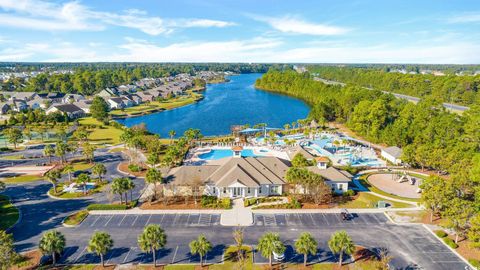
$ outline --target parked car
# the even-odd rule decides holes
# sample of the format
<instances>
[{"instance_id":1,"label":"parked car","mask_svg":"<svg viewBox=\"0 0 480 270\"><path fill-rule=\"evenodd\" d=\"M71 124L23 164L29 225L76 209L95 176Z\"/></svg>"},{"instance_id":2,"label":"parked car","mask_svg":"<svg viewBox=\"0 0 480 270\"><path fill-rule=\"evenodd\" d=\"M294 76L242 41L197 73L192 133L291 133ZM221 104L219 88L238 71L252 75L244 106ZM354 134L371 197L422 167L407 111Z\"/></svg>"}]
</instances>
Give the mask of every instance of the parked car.
<instances>
[{"instance_id":1,"label":"parked car","mask_svg":"<svg viewBox=\"0 0 480 270\"><path fill-rule=\"evenodd\" d=\"M341 212L341 216L342 220L349 220L351 219L351 215L350 214L348 211L349 210L343 209Z\"/></svg>"},{"instance_id":2,"label":"parked car","mask_svg":"<svg viewBox=\"0 0 480 270\"><path fill-rule=\"evenodd\" d=\"M285 254L283 253L279 253L273 252L273 258L275 261L279 261L279 262L284 260L285 258Z\"/></svg>"}]
</instances>

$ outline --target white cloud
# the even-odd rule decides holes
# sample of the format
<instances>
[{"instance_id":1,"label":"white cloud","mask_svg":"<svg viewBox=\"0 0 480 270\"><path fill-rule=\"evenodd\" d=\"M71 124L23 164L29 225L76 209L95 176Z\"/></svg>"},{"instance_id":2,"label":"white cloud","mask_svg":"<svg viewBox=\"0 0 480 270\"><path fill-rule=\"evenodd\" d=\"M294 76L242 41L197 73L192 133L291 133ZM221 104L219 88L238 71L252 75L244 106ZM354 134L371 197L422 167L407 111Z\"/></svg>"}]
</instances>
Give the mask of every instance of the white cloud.
<instances>
[{"instance_id":1,"label":"white cloud","mask_svg":"<svg viewBox=\"0 0 480 270\"><path fill-rule=\"evenodd\" d=\"M203 27L223 27L235 25L234 23L225 21L204 19L172 19L166 20L159 17L149 17L145 11L134 9L125 10L123 13L119 13L96 11L75 1L68 2L63 4L56 4L41 0L1 0L0 7L7 13L0 13L0 25L21 28L51 31L56 31L60 30L67 31L80 30L97 31L102 30L108 25L113 25L136 29L150 35L168 34L178 28Z\"/></svg>"},{"instance_id":2,"label":"white cloud","mask_svg":"<svg viewBox=\"0 0 480 270\"><path fill-rule=\"evenodd\" d=\"M471 13L467 13L460 15L455 16L448 19L448 22L451 23L471 23L480 22L480 12L469 12Z\"/></svg>"},{"instance_id":3,"label":"white cloud","mask_svg":"<svg viewBox=\"0 0 480 270\"><path fill-rule=\"evenodd\" d=\"M254 16L250 16L256 20L268 23L271 27L275 29L284 33L300 34L309 35L323 36L334 35L340 35L346 33L351 30L346 28L324 24L318 24L307 22L301 19L292 16L274 17Z\"/></svg>"}]
</instances>

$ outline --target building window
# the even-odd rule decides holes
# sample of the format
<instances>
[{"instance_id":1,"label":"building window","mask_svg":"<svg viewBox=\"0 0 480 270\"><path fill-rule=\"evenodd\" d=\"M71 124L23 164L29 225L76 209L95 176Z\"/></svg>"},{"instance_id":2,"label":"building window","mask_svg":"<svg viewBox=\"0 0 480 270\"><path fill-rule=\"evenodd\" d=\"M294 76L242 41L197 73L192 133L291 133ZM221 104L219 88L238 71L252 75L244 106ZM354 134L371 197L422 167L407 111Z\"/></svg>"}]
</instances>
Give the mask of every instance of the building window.
<instances>
[{"instance_id":1,"label":"building window","mask_svg":"<svg viewBox=\"0 0 480 270\"><path fill-rule=\"evenodd\" d=\"M226 194L227 192L227 188L225 186L223 189L223 193Z\"/></svg>"},{"instance_id":2,"label":"building window","mask_svg":"<svg viewBox=\"0 0 480 270\"><path fill-rule=\"evenodd\" d=\"M271 193L276 194L278 194L278 186L272 186L271 189Z\"/></svg>"},{"instance_id":3,"label":"building window","mask_svg":"<svg viewBox=\"0 0 480 270\"><path fill-rule=\"evenodd\" d=\"M247 193L251 193L251 191L250 187L247 187Z\"/></svg>"}]
</instances>

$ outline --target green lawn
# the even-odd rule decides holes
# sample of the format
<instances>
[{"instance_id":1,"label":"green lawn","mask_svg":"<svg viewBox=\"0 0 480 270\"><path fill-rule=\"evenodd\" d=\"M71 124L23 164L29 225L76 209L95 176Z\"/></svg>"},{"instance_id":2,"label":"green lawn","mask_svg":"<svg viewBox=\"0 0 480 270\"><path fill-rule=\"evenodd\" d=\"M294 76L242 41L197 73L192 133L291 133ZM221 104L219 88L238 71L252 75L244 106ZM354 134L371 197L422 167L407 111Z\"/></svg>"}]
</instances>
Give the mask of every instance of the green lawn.
<instances>
[{"instance_id":1,"label":"green lawn","mask_svg":"<svg viewBox=\"0 0 480 270\"><path fill-rule=\"evenodd\" d=\"M123 152L121 151L125 150L125 148L119 147L115 148L113 148L108 151L112 153Z\"/></svg>"},{"instance_id":2,"label":"green lawn","mask_svg":"<svg viewBox=\"0 0 480 270\"><path fill-rule=\"evenodd\" d=\"M398 202L390 201L374 195L370 193L364 192L359 192L357 197L353 200L342 203L339 204L339 207L346 208L376 208L376 203L379 201L384 201L388 202L391 206L393 208L403 208L414 207L410 204Z\"/></svg>"},{"instance_id":3,"label":"green lawn","mask_svg":"<svg viewBox=\"0 0 480 270\"><path fill-rule=\"evenodd\" d=\"M80 125L85 126L89 126L87 129L89 132L88 138L92 143L97 144L116 144L120 143L120 137L123 131L112 126L108 126L104 125L99 121L91 117L87 117L79 120ZM91 126L95 126L95 128L89 128Z\"/></svg>"},{"instance_id":4,"label":"green lawn","mask_svg":"<svg viewBox=\"0 0 480 270\"><path fill-rule=\"evenodd\" d=\"M0 159L3 160L19 160L24 159L24 156L22 155L11 155L7 156L1 156Z\"/></svg>"},{"instance_id":5,"label":"green lawn","mask_svg":"<svg viewBox=\"0 0 480 270\"><path fill-rule=\"evenodd\" d=\"M0 195L0 230L5 230L14 225L17 220L19 219L19 212L17 208L12 204L11 205L10 200L8 196Z\"/></svg>"},{"instance_id":6,"label":"green lawn","mask_svg":"<svg viewBox=\"0 0 480 270\"><path fill-rule=\"evenodd\" d=\"M1 180L7 184L12 184L28 182L37 181L43 180L43 177L35 175L20 175L20 176L4 178L2 179Z\"/></svg>"},{"instance_id":7,"label":"green lawn","mask_svg":"<svg viewBox=\"0 0 480 270\"><path fill-rule=\"evenodd\" d=\"M116 116L130 116L143 114L155 111L172 109L193 103L198 100L202 96L199 94L194 94L194 93L188 96L183 96L164 101L155 101L124 109L125 110L114 110L110 112L111 115Z\"/></svg>"},{"instance_id":8,"label":"green lawn","mask_svg":"<svg viewBox=\"0 0 480 270\"><path fill-rule=\"evenodd\" d=\"M82 171L87 170L93 167L94 165L93 163L89 163L84 161L80 161L78 162L73 162L72 165L75 171Z\"/></svg>"},{"instance_id":9,"label":"green lawn","mask_svg":"<svg viewBox=\"0 0 480 270\"><path fill-rule=\"evenodd\" d=\"M413 202L420 202L420 199L403 197L397 195L391 194L380 189L371 184L368 180L368 177L374 174L365 174L367 175L362 175L359 179L362 185L367 188L371 191L377 193L381 195L387 196L396 199L398 199ZM420 178L424 178L424 177L419 175L415 175L411 175ZM381 173L384 174L384 172Z\"/></svg>"}]
</instances>

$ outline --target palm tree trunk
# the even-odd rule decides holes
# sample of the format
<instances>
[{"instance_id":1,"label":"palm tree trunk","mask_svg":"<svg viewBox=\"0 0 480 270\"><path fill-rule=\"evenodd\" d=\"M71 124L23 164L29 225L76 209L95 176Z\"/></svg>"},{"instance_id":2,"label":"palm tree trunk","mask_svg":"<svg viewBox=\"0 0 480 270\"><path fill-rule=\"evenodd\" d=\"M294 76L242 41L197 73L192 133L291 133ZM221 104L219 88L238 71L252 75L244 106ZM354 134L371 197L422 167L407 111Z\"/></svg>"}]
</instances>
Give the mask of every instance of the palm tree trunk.
<instances>
[{"instance_id":1,"label":"palm tree trunk","mask_svg":"<svg viewBox=\"0 0 480 270\"><path fill-rule=\"evenodd\" d=\"M71 172L68 172L69 183L70 181L71 183Z\"/></svg>"},{"instance_id":2,"label":"palm tree trunk","mask_svg":"<svg viewBox=\"0 0 480 270\"><path fill-rule=\"evenodd\" d=\"M457 244L458 243L458 239L459 235L458 233L454 234L456 235L455 238L455 243Z\"/></svg>"},{"instance_id":3,"label":"palm tree trunk","mask_svg":"<svg viewBox=\"0 0 480 270\"><path fill-rule=\"evenodd\" d=\"M431 212L430 218L430 222L433 222L433 209Z\"/></svg>"},{"instance_id":4,"label":"palm tree trunk","mask_svg":"<svg viewBox=\"0 0 480 270\"><path fill-rule=\"evenodd\" d=\"M342 266L343 258L343 252L344 251L340 252L339 259L339 266L341 267Z\"/></svg>"},{"instance_id":5,"label":"palm tree trunk","mask_svg":"<svg viewBox=\"0 0 480 270\"><path fill-rule=\"evenodd\" d=\"M101 262L103 268L105 266L104 261L104 259L103 254L100 254Z\"/></svg>"},{"instance_id":6,"label":"palm tree trunk","mask_svg":"<svg viewBox=\"0 0 480 270\"><path fill-rule=\"evenodd\" d=\"M305 253L304 256L304 265L306 268L307 264L307 253Z\"/></svg>"},{"instance_id":7,"label":"palm tree trunk","mask_svg":"<svg viewBox=\"0 0 480 270\"><path fill-rule=\"evenodd\" d=\"M271 268L272 264L272 255L269 255L269 265Z\"/></svg>"},{"instance_id":8,"label":"palm tree trunk","mask_svg":"<svg viewBox=\"0 0 480 270\"><path fill-rule=\"evenodd\" d=\"M52 254L52 265L55 266L56 264L56 256L54 251Z\"/></svg>"},{"instance_id":9,"label":"palm tree trunk","mask_svg":"<svg viewBox=\"0 0 480 270\"><path fill-rule=\"evenodd\" d=\"M200 255L200 264L203 269L203 257L204 256Z\"/></svg>"},{"instance_id":10,"label":"palm tree trunk","mask_svg":"<svg viewBox=\"0 0 480 270\"><path fill-rule=\"evenodd\" d=\"M153 259L154 263L154 267L156 267L156 254L154 249L152 248Z\"/></svg>"}]
</instances>

